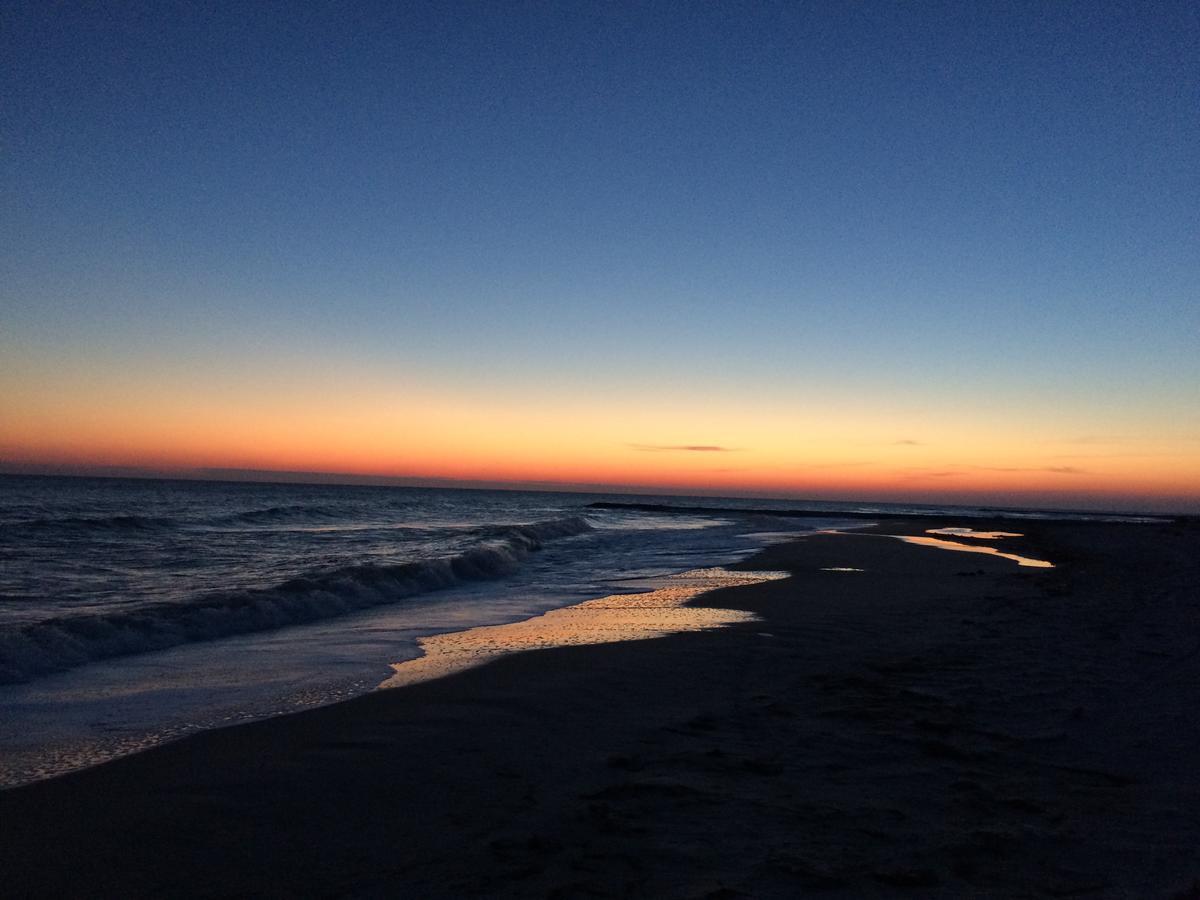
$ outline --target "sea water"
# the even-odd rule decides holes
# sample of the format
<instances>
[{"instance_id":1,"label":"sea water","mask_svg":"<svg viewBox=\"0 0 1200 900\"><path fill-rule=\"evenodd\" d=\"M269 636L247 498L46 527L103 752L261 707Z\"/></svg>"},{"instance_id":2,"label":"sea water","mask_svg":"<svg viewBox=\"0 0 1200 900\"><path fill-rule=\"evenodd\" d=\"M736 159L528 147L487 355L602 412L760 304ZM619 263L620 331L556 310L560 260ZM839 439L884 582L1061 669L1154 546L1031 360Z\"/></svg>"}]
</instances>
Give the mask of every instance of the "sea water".
<instances>
[{"instance_id":1,"label":"sea water","mask_svg":"<svg viewBox=\"0 0 1200 900\"><path fill-rule=\"evenodd\" d=\"M589 599L652 587L654 578L743 558L764 543L762 517L732 513L729 517L594 509L591 502L618 499L608 495L356 486L2 476L0 480L0 783L11 784L87 765L203 728L302 709L369 691L393 674L392 665L417 656L421 637L523 619ZM785 524L798 531L839 524L834 518Z\"/></svg>"},{"instance_id":2,"label":"sea water","mask_svg":"<svg viewBox=\"0 0 1200 900\"><path fill-rule=\"evenodd\" d=\"M521 620L584 601L664 586L669 575L740 560L766 544L805 531L864 525L838 518L838 512L948 512L947 508L929 508L540 492L155 480L0 476L0 784L14 784L88 765L202 729L289 712L369 692L393 675L395 665L419 656L421 638ZM632 501L667 504L667 510L595 508L595 502ZM828 518L787 520L768 513L796 507L824 512Z\"/></svg>"}]
</instances>

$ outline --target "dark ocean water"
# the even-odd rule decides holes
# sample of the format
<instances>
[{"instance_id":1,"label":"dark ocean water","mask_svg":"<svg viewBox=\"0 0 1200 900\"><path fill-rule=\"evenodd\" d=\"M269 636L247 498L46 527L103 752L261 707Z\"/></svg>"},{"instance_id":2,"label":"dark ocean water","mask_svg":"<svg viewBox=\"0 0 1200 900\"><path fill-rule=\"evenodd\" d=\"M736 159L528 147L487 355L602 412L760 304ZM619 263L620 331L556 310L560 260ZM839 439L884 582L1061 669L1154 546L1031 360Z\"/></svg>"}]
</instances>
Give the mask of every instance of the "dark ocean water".
<instances>
[{"instance_id":1,"label":"dark ocean water","mask_svg":"<svg viewBox=\"0 0 1200 900\"><path fill-rule=\"evenodd\" d=\"M61 771L193 730L327 702L371 689L390 673L389 664L416 656L423 635L511 621L599 596L647 588L657 577L741 559L780 534L863 522L839 520L838 512L944 512L948 509L750 500L384 487L0 476L0 710L0 751L7 751L11 771L0 771L0 784ZM705 513L593 508L600 501L634 501L707 506ZM783 519L750 511L803 507L829 514L823 519Z\"/></svg>"},{"instance_id":2,"label":"dark ocean water","mask_svg":"<svg viewBox=\"0 0 1200 900\"><path fill-rule=\"evenodd\" d=\"M19 682L97 661L186 644L322 621L381 606L402 606L416 610L443 603L469 604L471 600L449 589L490 583L494 594L535 586L558 603L590 595L615 579L670 573L698 557L734 558L755 544L736 533L747 529L714 516L660 515L588 508L601 495L179 481L0 477L0 683Z\"/></svg>"}]
</instances>

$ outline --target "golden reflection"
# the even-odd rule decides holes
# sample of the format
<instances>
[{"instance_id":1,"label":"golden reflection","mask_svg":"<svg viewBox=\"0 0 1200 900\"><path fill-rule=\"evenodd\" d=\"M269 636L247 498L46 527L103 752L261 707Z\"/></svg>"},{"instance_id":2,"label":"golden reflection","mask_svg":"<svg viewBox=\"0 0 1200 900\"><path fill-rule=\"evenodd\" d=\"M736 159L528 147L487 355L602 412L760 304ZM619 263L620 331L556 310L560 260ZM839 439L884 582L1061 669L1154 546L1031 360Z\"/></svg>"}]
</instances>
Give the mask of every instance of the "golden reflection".
<instances>
[{"instance_id":1,"label":"golden reflection","mask_svg":"<svg viewBox=\"0 0 1200 900\"><path fill-rule=\"evenodd\" d=\"M926 534L948 535L986 540L995 540L1007 537L1022 537L1021 533L997 531L977 531L971 528L959 527L947 527L943 528L927 529Z\"/></svg>"},{"instance_id":2,"label":"golden reflection","mask_svg":"<svg viewBox=\"0 0 1200 900\"><path fill-rule=\"evenodd\" d=\"M396 673L378 687L393 688L449 675L493 660L507 654L532 650L655 638L678 632L706 630L743 622L757 621L757 616L745 611L684 606L693 597L720 588L753 584L789 577L785 572L734 572L719 567L693 570L668 577L662 587L643 593L612 595L561 608L517 623L481 627L423 638L419 641L425 656L391 665Z\"/></svg>"},{"instance_id":3,"label":"golden reflection","mask_svg":"<svg viewBox=\"0 0 1200 900\"><path fill-rule=\"evenodd\" d=\"M991 546L970 545L931 537L895 535L887 535L909 543L925 546L929 546L946 550L986 554L1016 561L1020 566L1042 568L1054 568L1053 564L1047 561L1039 560L1001 551Z\"/></svg>"}]
</instances>

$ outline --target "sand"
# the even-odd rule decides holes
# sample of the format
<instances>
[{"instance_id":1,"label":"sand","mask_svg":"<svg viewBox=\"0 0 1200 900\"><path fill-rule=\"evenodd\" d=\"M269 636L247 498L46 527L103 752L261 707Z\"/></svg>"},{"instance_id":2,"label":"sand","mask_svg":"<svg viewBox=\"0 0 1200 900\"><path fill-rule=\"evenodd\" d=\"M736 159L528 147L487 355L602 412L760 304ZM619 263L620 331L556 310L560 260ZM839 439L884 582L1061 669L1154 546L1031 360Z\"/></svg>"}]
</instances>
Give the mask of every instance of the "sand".
<instances>
[{"instance_id":1,"label":"sand","mask_svg":"<svg viewBox=\"0 0 1200 900\"><path fill-rule=\"evenodd\" d=\"M876 534L817 535L770 549L744 567L790 571L793 577L706 593L691 602L754 614L723 627L644 640L509 653L477 668L284 718L205 733L100 767L0 793L0 879L6 896L723 897L1200 897L1200 621L1200 529L1193 523L1146 525L931 521L886 522L889 534L923 535L928 528L958 526L1024 532L1025 538L971 539L1056 565L1054 569L1019 566L1013 560L910 544Z\"/></svg>"}]
</instances>

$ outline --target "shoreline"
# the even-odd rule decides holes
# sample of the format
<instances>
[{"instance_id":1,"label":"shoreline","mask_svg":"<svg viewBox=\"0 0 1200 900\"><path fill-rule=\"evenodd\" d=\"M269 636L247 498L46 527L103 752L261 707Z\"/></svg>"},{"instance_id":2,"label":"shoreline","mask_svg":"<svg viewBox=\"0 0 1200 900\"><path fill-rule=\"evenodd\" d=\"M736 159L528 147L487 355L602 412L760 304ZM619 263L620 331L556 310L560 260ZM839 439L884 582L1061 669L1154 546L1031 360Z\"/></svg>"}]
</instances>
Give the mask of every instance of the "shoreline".
<instances>
[{"instance_id":1,"label":"shoreline","mask_svg":"<svg viewBox=\"0 0 1200 900\"><path fill-rule=\"evenodd\" d=\"M317 708L382 689L398 687L480 665L499 655L552 647L661 637L674 632L720 627L737 621L739 616L702 615L704 605L687 602L694 596L711 592L740 578L734 571L717 568L647 578L645 586L632 592L597 597L498 625L465 626L456 630L436 631L413 642L418 655L390 664L391 676L360 679L337 700L305 704L289 710L254 714L230 706L218 716L211 714L176 719L172 728L138 730L114 726L114 733L128 732L123 741L104 744L62 741L46 750L0 746L0 790L7 790L85 770L200 733ZM829 530L841 532L876 526L902 529L914 518L910 516L852 525L853 518ZM985 552L999 552L939 538L912 538L896 533L895 539L925 541L955 549L981 549ZM559 613L583 613L585 618L560 619ZM629 610L631 599L637 597L636 605L649 607L634 613ZM800 510L795 516L822 519L827 517ZM166 652L186 652L196 646L186 644ZM784 573L756 573L769 578ZM752 557L771 545L762 544ZM233 635L234 643L247 636ZM666 591L660 602L654 595ZM100 660L101 668L113 661Z\"/></svg>"},{"instance_id":2,"label":"shoreline","mask_svg":"<svg viewBox=\"0 0 1200 900\"><path fill-rule=\"evenodd\" d=\"M1006 896L1167 896L1200 875L1197 776L1191 772L1196 678L1194 590L1200 533L1187 523L1155 525L1023 521L1000 546L1054 562L1056 569L1020 569L1012 561L914 546L871 533L816 534L771 547L730 569L787 569L790 579L704 593L693 605L753 612L761 621L643 641L521 652L451 676L287 716L202 733L100 766L0 792L0 839L0 867L15 895L383 894L402 889L424 896L717 896L720 889L771 897L818 889L837 895ZM887 523L892 532L990 521L939 518Z\"/></svg>"}]
</instances>

